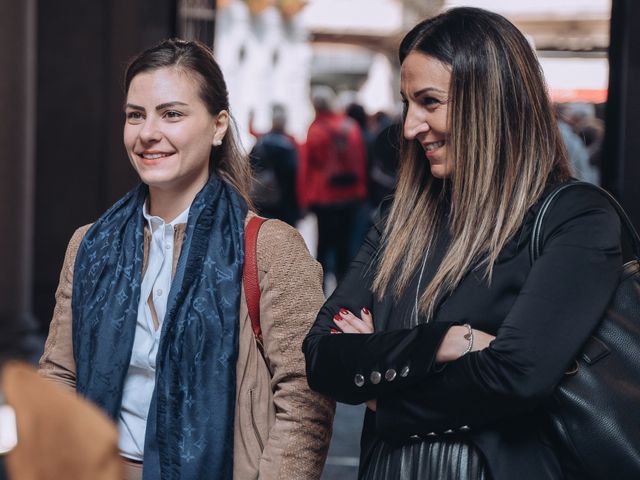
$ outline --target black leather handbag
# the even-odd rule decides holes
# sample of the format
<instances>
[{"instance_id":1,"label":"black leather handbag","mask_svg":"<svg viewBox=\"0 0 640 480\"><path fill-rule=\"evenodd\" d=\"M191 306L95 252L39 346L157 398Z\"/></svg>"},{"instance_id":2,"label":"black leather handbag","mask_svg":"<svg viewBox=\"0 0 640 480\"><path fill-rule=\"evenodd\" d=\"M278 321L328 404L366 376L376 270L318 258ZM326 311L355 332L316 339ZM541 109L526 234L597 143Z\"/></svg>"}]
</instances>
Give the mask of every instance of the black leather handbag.
<instances>
[{"instance_id":1,"label":"black leather handbag","mask_svg":"<svg viewBox=\"0 0 640 480\"><path fill-rule=\"evenodd\" d=\"M566 472L574 472L576 478L593 479L640 480L640 238L623 209L609 193L591 184L578 182L560 185L544 200L534 224L530 251L532 262L539 258L544 218L546 213L560 194L569 188L594 188L608 198L617 211L632 243L634 259L625 264L616 290L602 319L573 365L567 372L546 407L561 450L559 457Z\"/></svg>"}]
</instances>

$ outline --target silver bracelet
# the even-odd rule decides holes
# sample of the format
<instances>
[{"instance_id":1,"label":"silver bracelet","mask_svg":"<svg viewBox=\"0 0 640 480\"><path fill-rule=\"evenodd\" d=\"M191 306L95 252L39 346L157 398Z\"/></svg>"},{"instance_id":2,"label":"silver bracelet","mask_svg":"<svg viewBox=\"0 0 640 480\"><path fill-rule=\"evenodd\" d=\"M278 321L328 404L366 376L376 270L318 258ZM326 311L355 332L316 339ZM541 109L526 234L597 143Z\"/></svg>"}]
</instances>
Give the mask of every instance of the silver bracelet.
<instances>
[{"instance_id":1,"label":"silver bracelet","mask_svg":"<svg viewBox=\"0 0 640 480\"><path fill-rule=\"evenodd\" d=\"M469 341L467 348L463 353L462 356L463 356L471 352L473 347L474 336L473 335L473 331L472 327L468 324L464 324L463 326L467 328L468 332L468 333L464 335L464 338Z\"/></svg>"}]
</instances>

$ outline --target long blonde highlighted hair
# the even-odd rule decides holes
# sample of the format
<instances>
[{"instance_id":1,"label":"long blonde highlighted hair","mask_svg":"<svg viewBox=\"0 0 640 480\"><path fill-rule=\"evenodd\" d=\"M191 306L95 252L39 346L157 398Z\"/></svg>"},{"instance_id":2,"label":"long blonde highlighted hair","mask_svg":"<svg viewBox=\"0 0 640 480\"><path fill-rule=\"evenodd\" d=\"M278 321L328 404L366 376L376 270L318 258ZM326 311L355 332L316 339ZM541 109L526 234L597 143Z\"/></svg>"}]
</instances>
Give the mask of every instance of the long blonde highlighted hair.
<instances>
[{"instance_id":1,"label":"long blonde highlighted hair","mask_svg":"<svg viewBox=\"0 0 640 480\"><path fill-rule=\"evenodd\" d=\"M502 16L477 8L456 8L418 24L405 37L400 46L399 55L401 64L410 52L416 51L433 57L450 68L448 152L453 160L453 173L449 179L441 180L432 176L421 146L415 141L401 140L400 163L397 190L388 215L381 242L381 256L374 279L373 290L379 298L390 293L397 299L407 288L427 252L433 245L438 229L447 228L452 237L442 261L419 299L419 311L430 320L439 298L452 292L470 270L480 269L490 283L494 264L500 252L520 227L528 210L541 195L548 181L563 181L570 177L566 154L547 93L541 69L534 52L521 32Z\"/></svg>"}]
</instances>

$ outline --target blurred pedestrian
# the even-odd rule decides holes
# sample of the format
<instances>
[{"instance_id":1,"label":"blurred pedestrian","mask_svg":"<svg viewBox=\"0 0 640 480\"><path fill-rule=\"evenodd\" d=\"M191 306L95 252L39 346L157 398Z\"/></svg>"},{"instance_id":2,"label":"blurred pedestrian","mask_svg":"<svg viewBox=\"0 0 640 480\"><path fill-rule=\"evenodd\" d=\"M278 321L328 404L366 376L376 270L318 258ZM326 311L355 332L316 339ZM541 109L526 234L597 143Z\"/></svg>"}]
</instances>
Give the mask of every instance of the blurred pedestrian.
<instances>
[{"instance_id":1,"label":"blurred pedestrian","mask_svg":"<svg viewBox=\"0 0 640 480\"><path fill-rule=\"evenodd\" d=\"M601 119L596 117L596 109L594 104L585 102L572 103L564 104L562 110L564 117L574 132L584 143L587 149L589 156L589 162L592 167L597 170L598 175L601 171L602 151L604 136L604 123Z\"/></svg>"},{"instance_id":2,"label":"blurred pedestrian","mask_svg":"<svg viewBox=\"0 0 640 480\"><path fill-rule=\"evenodd\" d=\"M373 212L379 207L383 200L390 199L395 191L396 186L400 152L400 144L402 132L402 125L400 121L396 121L384 127L375 137L371 160L369 167L370 177L368 198Z\"/></svg>"},{"instance_id":3,"label":"blurred pedestrian","mask_svg":"<svg viewBox=\"0 0 640 480\"><path fill-rule=\"evenodd\" d=\"M371 188L371 172L374 149L375 135L370 125L370 120L363 106L356 102L350 102L345 109L345 114L356 122L360 129L365 147L367 171L367 197L370 198ZM366 201L361 203L360 209L357 213L354 218L352 234L350 241L349 252L349 258L353 258L362 244L371 225L372 207L370 201Z\"/></svg>"},{"instance_id":4,"label":"blurred pedestrian","mask_svg":"<svg viewBox=\"0 0 640 480\"><path fill-rule=\"evenodd\" d=\"M245 252L245 226L256 216L249 208L250 167L248 158L239 151L230 120L227 87L210 49L197 42L166 40L134 57L126 70L124 143L131 163L143 182L117 202L93 224L79 228L69 243L56 294L56 305L40 366L42 374L95 402L119 425L119 449L126 462L126 479L241 479L319 478L328 449L334 403L308 389L299 344L323 300L320 265L314 261L296 230L277 220L266 221ZM257 277L248 287L259 285L263 292L243 289L243 261ZM249 316L248 297L256 307Z\"/></svg>"},{"instance_id":5,"label":"blurred pedestrian","mask_svg":"<svg viewBox=\"0 0 640 480\"><path fill-rule=\"evenodd\" d=\"M586 145L582 138L578 135L574 129L575 125L572 120L566 105L560 104L555 106L558 116L557 122L568 156L573 174L577 179L595 184L599 184L599 172L597 167L591 163L590 155Z\"/></svg>"},{"instance_id":6,"label":"blurred pedestrian","mask_svg":"<svg viewBox=\"0 0 640 480\"><path fill-rule=\"evenodd\" d=\"M370 120L363 106L355 102L351 102L345 107L345 115L354 120L360 128L365 148L367 159L368 162L371 157L371 151L373 147L373 143L375 139L375 135L373 130L370 126Z\"/></svg>"},{"instance_id":7,"label":"blurred pedestrian","mask_svg":"<svg viewBox=\"0 0 640 480\"><path fill-rule=\"evenodd\" d=\"M577 132L578 136L583 140L588 150L590 163L593 167L597 169L600 176L602 171L603 151L603 146L605 131L605 126L604 121L595 117L587 119L581 124Z\"/></svg>"},{"instance_id":8,"label":"blurred pedestrian","mask_svg":"<svg viewBox=\"0 0 640 480\"><path fill-rule=\"evenodd\" d=\"M309 128L301 164L298 189L301 206L308 208L317 216L318 226L318 251L317 256L326 273L333 272L338 280L344 275L350 260L350 242L353 235L355 220L366 197L366 151L360 128L352 119L334 110L335 94L328 86L316 86L312 91L311 98L316 114L315 118Z\"/></svg>"},{"instance_id":9,"label":"blurred pedestrian","mask_svg":"<svg viewBox=\"0 0 640 480\"><path fill-rule=\"evenodd\" d=\"M299 157L299 152L296 140L286 132L287 116L284 105L277 104L272 107L272 127L269 132L259 137L251 153L251 158L254 175L254 181L251 191L251 198L259 213L265 217L279 219L294 227L300 216L296 192L296 186Z\"/></svg>"}]
</instances>

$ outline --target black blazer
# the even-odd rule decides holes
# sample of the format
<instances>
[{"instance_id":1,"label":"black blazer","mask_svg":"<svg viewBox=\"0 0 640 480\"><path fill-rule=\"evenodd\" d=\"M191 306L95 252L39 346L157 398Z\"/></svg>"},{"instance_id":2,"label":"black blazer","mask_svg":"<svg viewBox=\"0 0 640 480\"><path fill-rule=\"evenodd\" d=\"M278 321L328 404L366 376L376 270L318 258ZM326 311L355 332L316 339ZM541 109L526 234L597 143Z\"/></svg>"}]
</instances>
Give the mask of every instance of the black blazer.
<instances>
[{"instance_id":1,"label":"black blazer","mask_svg":"<svg viewBox=\"0 0 640 480\"><path fill-rule=\"evenodd\" d=\"M373 398L377 399L377 412L367 411L362 435L361 470L369 461L369 451L375 441L406 442L413 436L444 435L463 435L483 453L494 480L534 480L564 478L553 447L546 437L541 404L552 392L603 314L615 288L622 264L619 217L604 197L591 189L573 188L563 193L546 216L541 256L532 266L528 251L531 229L541 200L528 213L519 232L510 240L497 259L490 286L478 271L469 273L454 291L439 303L432 322L405 329L416 297L417 278L402 298L395 302L389 296L379 300L372 295L371 288L382 227L374 225L341 284L324 305L303 344L310 387L345 403L357 404ZM438 347L449 326L466 323L496 336L490 347L442 366L433 361ZM332 318L342 306L357 314L363 306L372 310L376 333L368 335L330 335L330 328L336 328ZM426 268L421 288L430 280L447 243L446 235Z\"/></svg>"}]
</instances>

